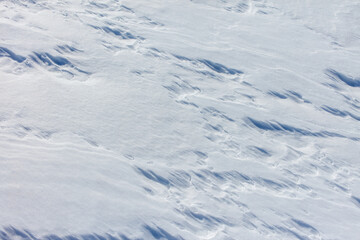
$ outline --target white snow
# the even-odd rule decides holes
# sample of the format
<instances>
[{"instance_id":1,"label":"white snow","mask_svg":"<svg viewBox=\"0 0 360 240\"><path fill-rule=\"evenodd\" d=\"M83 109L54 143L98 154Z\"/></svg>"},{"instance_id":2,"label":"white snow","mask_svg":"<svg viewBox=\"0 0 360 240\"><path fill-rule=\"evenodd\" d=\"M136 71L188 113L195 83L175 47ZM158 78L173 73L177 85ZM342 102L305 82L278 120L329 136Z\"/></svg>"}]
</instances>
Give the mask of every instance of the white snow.
<instances>
[{"instance_id":1,"label":"white snow","mask_svg":"<svg viewBox=\"0 0 360 240\"><path fill-rule=\"evenodd\" d=\"M360 4L357 0L288 1L284 0L123 0L60 0L56 1L34 0L2 0L0 7L0 239L300 239L359 239L360 233Z\"/></svg>"}]
</instances>

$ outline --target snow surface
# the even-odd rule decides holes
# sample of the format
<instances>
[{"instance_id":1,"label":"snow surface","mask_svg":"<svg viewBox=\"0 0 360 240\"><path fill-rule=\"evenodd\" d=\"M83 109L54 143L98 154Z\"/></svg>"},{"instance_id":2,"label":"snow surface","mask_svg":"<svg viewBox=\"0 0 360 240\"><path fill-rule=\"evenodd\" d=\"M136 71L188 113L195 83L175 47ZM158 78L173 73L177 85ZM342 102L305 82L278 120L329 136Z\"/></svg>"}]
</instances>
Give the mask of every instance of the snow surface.
<instances>
[{"instance_id":1,"label":"snow surface","mask_svg":"<svg viewBox=\"0 0 360 240\"><path fill-rule=\"evenodd\" d=\"M225 239L360 239L360 2L355 0L125 0L0 0L0 239Z\"/></svg>"}]
</instances>

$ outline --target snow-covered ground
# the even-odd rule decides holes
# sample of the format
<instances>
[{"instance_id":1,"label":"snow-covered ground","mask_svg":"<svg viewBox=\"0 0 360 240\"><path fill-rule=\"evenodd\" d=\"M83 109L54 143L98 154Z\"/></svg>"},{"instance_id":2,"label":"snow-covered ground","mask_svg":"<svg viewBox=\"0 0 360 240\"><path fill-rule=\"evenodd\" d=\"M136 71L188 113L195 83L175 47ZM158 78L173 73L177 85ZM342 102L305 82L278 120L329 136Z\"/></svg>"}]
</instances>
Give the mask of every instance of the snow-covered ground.
<instances>
[{"instance_id":1,"label":"snow-covered ground","mask_svg":"<svg viewBox=\"0 0 360 240\"><path fill-rule=\"evenodd\" d=\"M188 240L203 239L339 239L354 240L360 238L360 2L355 0L67 0L0 0L0 239L184 239Z\"/></svg>"}]
</instances>

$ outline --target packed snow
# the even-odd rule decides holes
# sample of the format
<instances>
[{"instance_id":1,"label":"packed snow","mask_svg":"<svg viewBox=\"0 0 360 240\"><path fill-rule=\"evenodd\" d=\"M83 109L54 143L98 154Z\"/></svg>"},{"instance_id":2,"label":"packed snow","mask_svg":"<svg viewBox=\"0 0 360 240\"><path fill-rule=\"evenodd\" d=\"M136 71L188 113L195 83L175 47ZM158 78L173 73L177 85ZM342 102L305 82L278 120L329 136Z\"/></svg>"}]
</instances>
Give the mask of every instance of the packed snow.
<instances>
[{"instance_id":1,"label":"packed snow","mask_svg":"<svg viewBox=\"0 0 360 240\"><path fill-rule=\"evenodd\" d=\"M0 0L0 240L20 239L39 240L167 239L174 240L218 239L223 240L293 239L356 240L360 237L360 2L355 0L154 0Z\"/></svg>"}]
</instances>

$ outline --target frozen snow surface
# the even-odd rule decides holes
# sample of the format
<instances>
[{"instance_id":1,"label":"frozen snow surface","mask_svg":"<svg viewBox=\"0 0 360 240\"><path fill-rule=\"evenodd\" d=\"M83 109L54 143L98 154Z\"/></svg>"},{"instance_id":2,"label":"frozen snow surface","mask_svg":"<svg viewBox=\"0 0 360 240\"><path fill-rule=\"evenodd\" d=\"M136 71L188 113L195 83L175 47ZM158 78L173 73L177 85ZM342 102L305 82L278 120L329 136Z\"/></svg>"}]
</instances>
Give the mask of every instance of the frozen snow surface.
<instances>
[{"instance_id":1,"label":"frozen snow surface","mask_svg":"<svg viewBox=\"0 0 360 240\"><path fill-rule=\"evenodd\" d=\"M111 239L236 239L330 239L360 239L360 2L356 0L54 0L0 0L0 239L96 240Z\"/></svg>"}]
</instances>

